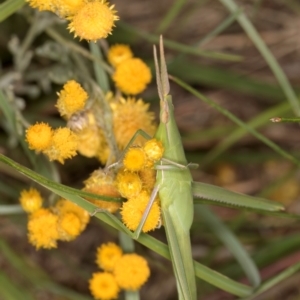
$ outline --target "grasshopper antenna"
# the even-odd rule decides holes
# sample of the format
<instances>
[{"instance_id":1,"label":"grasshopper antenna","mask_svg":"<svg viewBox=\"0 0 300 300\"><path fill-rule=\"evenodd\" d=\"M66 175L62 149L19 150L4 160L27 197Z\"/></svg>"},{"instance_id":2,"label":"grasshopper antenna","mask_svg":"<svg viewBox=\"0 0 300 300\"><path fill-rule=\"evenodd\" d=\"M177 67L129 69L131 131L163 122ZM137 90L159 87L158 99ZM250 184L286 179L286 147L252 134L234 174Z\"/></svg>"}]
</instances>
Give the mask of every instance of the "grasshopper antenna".
<instances>
[{"instance_id":1,"label":"grasshopper antenna","mask_svg":"<svg viewBox=\"0 0 300 300\"><path fill-rule=\"evenodd\" d=\"M156 73L156 77L158 90L159 97L162 102L169 93L170 89L168 75L165 58L164 54L163 39L162 34L160 37L160 67L159 65L156 48L154 45L154 57Z\"/></svg>"}]
</instances>

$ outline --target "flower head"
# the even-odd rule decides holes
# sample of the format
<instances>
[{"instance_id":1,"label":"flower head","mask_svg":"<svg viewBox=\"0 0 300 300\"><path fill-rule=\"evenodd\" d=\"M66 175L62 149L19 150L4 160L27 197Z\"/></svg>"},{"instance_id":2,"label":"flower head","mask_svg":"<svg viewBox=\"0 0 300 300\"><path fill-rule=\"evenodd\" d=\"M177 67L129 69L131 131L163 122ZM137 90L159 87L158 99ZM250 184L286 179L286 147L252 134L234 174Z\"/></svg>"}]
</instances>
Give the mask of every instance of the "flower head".
<instances>
[{"instance_id":1,"label":"flower head","mask_svg":"<svg viewBox=\"0 0 300 300\"><path fill-rule=\"evenodd\" d=\"M100 300L105 300L116 299L118 296L119 291L119 287L114 276L110 273L104 272L98 272L93 274L92 278L89 281L89 288L94 298Z\"/></svg>"},{"instance_id":2,"label":"flower head","mask_svg":"<svg viewBox=\"0 0 300 300\"><path fill-rule=\"evenodd\" d=\"M19 200L23 209L28 213L32 213L37 210L41 208L43 200L39 191L33 188L28 189L30 190L23 190L20 195L20 199Z\"/></svg>"},{"instance_id":3,"label":"flower head","mask_svg":"<svg viewBox=\"0 0 300 300\"><path fill-rule=\"evenodd\" d=\"M71 115L83 109L88 98L88 94L86 92L81 86L81 85L74 80L70 80L64 85L62 90L58 93L58 98L56 106L61 116L65 116L68 120L71 116Z\"/></svg>"},{"instance_id":4,"label":"flower head","mask_svg":"<svg viewBox=\"0 0 300 300\"><path fill-rule=\"evenodd\" d=\"M141 191L142 187L142 182L138 175L135 173L128 172L123 170L120 170L117 175L116 180L116 185L119 192L123 197L127 198L132 197L136 195Z\"/></svg>"},{"instance_id":5,"label":"flower head","mask_svg":"<svg viewBox=\"0 0 300 300\"><path fill-rule=\"evenodd\" d=\"M126 94L136 95L144 91L151 80L151 73L149 68L141 59L137 58L131 58L124 61L117 65L116 70L112 78L116 85L120 90Z\"/></svg>"},{"instance_id":6,"label":"flower head","mask_svg":"<svg viewBox=\"0 0 300 300\"><path fill-rule=\"evenodd\" d=\"M139 289L148 279L150 275L150 270L147 261L142 257L136 254L132 253L133 254L125 254L116 262L114 270L115 279L120 287L126 290L132 290L134 291Z\"/></svg>"},{"instance_id":7,"label":"flower head","mask_svg":"<svg viewBox=\"0 0 300 300\"><path fill-rule=\"evenodd\" d=\"M111 65L115 67L121 63L122 62L128 59L133 57L133 54L129 46L124 44L115 44L109 48L108 55L108 60Z\"/></svg>"},{"instance_id":8,"label":"flower head","mask_svg":"<svg viewBox=\"0 0 300 300\"><path fill-rule=\"evenodd\" d=\"M37 249L42 248L50 249L51 248L55 248L57 245L57 240L59 237L57 226L58 217L49 210L50 209L41 208L31 214L29 218L28 225L28 234L29 242L37 248Z\"/></svg>"},{"instance_id":9,"label":"flower head","mask_svg":"<svg viewBox=\"0 0 300 300\"><path fill-rule=\"evenodd\" d=\"M72 16L78 12L84 5L87 1L85 0L52 0L55 4L56 11L55 12L61 17L68 17Z\"/></svg>"},{"instance_id":10,"label":"flower head","mask_svg":"<svg viewBox=\"0 0 300 300\"><path fill-rule=\"evenodd\" d=\"M59 162L63 164L65 159L71 158L76 155L76 152L78 144L78 139L76 135L68 128L64 127L66 128L59 128L54 131L50 147L45 150L44 153L49 157L50 161L54 160L58 160Z\"/></svg>"},{"instance_id":11,"label":"flower head","mask_svg":"<svg viewBox=\"0 0 300 300\"><path fill-rule=\"evenodd\" d=\"M32 8L35 8L41 11L47 10L52 11L56 10L53 4L53 0L26 0Z\"/></svg>"},{"instance_id":12,"label":"flower head","mask_svg":"<svg viewBox=\"0 0 300 300\"><path fill-rule=\"evenodd\" d=\"M53 131L49 124L45 123L41 122L43 123L36 123L36 124L29 127L26 131L26 140L29 146L29 148L38 151L42 151L50 147L53 134Z\"/></svg>"},{"instance_id":13,"label":"flower head","mask_svg":"<svg viewBox=\"0 0 300 300\"><path fill-rule=\"evenodd\" d=\"M88 212L79 206L68 200L62 198L55 204L54 211L58 214L56 215L61 216L67 213L72 213L76 215L80 221L80 229L81 233L84 230L90 219L90 216Z\"/></svg>"},{"instance_id":14,"label":"flower head","mask_svg":"<svg viewBox=\"0 0 300 300\"><path fill-rule=\"evenodd\" d=\"M84 191L100 195L102 195L114 197L120 197L120 194L114 185L109 185L108 184L101 186L102 185L92 187L90 188L85 188ZM114 213L120 208L121 204L120 202L102 200L94 199L87 198L88 201L94 204L98 207L111 213Z\"/></svg>"},{"instance_id":15,"label":"flower head","mask_svg":"<svg viewBox=\"0 0 300 300\"><path fill-rule=\"evenodd\" d=\"M114 182L114 178L111 174L107 174L101 170L95 170L91 175L85 182L85 186L83 190L95 194L108 196L115 197L119 197L121 196L116 187ZM117 202L100 200L96 199L92 199L88 198L87 200L98 206L98 207L108 211L111 213L115 213L120 207L121 203Z\"/></svg>"},{"instance_id":16,"label":"flower head","mask_svg":"<svg viewBox=\"0 0 300 300\"><path fill-rule=\"evenodd\" d=\"M81 39L85 39L89 41L95 41L102 38L106 38L111 33L114 26L115 21L119 19L116 15L116 11L113 9L114 5L110 6L105 0L95 0L86 3L75 15L70 18L71 22L68 27L68 29Z\"/></svg>"},{"instance_id":17,"label":"flower head","mask_svg":"<svg viewBox=\"0 0 300 300\"><path fill-rule=\"evenodd\" d=\"M145 153L143 149L138 147L131 147L126 153L124 157L123 162L125 169L131 171L138 171L144 168L146 164L147 160L146 154Z\"/></svg>"},{"instance_id":18,"label":"flower head","mask_svg":"<svg viewBox=\"0 0 300 300\"><path fill-rule=\"evenodd\" d=\"M157 140L157 139L154 138L148 141L147 141L143 147L144 150L147 156L151 161L155 161L155 162L162 158L164 152L164 148L162 142Z\"/></svg>"},{"instance_id":19,"label":"flower head","mask_svg":"<svg viewBox=\"0 0 300 300\"><path fill-rule=\"evenodd\" d=\"M153 190L156 180L156 170L148 168L146 168L144 169L139 171L138 174L142 182L143 188L143 189L147 190L151 192Z\"/></svg>"},{"instance_id":20,"label":"flower head","mask_svg":"<svg viewBox=\"0 0 300 300\"><path fill-rule=\"evenodd\" d=\"M71 212L65 212L60 214L58 221L58 225L59 239L65 241L69 241L73 240L81 233L82 229L82 225L81 221L78 216L75 213Z\"/></svg>"},{"instance_id":21,"label":"flower head","mask_svg":"<svg viewBox=\"0 0 300 300\"><path fill-rule=\"evenodd\" d=\"M101 142L104 138L104 136L100 129L95 125L87 127L80 131L75 132L76 135L78 139L78 144L77 151L82 155L88 157L92 157L96 156L100 147Z\"/></svg>"},{"instance_id":22,"label":"flower head","mask_svg":"<svg viewBox=\"0 0 300 300\"><path fill-rule=\"evenodd\" d=\"M147 205L150 199L150 195L147 191L143 190L136 196L129 198L128 201L124 202L121 211L122 220L125 225L132 231L136 230L140 222L145 211ZM155 229L159 225L160 219L160 209L156 200L152 206L145 223L142 229L143 232L147 232Z\"/></svg>"},{"instance_id":23,"label":"flower head","mask_svg":"<svg viewBox=\"0 0 300 300\"><path fill-rule=\"evenodd\" d=\"M119 246L114 243L106 243L108 244L103 244L99 247L97 249L97 253L96 262L99 267L106 271L111 271L114 269L115 263L122 255L123 254L122 250Z\"/></svg>"},{"instance_id":24,"label":"flower head","mask_svg":"<svg viewBox=\"0 0 300 300\"><path fill-rule=\"evenodd\" d=\"M121 98L119 102L115 102L111 103L111 107L113 111L113 126L114 132L116 139L118 145L121 150L125 148L130 140L139 128L152 136L155 132L156 128L154 121L154 113L149 111L149 104L147 104L141 99L137 100L134 98L129 98L126 100ZM145 140L139 137L135 141L135 145L141 145Z\"/></svg>"}]
</instances>

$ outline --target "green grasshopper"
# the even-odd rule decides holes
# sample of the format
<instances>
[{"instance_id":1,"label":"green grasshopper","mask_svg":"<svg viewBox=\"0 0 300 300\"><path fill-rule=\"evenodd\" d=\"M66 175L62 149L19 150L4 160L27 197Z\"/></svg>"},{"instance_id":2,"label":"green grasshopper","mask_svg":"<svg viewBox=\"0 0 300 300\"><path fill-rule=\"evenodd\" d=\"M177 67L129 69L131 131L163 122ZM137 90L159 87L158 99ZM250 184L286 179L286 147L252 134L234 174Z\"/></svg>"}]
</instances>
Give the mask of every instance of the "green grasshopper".
<instances>
[{"instance_id":1,"label":"green grasshopper","mask_svg":"<svg viewBox=\"0 0 300 300\"><path fill-rule=\"evenodd\" d=\"M156 189L154 191L158 190L161 203L161 209L171 256L179 294L179 299L197 299L195 275L194 271L191 248L190 235L189 231L193 221L193 206L192 183L192 177L187 162L181 140L181 138L174 116L174 111L172 102L172 98L169 94L169 85L168 76L164 54L162 40L160 46L160 52L161 64L159 69L157 56L155 48L154 49L157 83L161 109L160 116L160 123L157 131L154 137L162 142L165 149L164 154L164 158L175 163L169 170L170 164L164 167L165 163L162 159L157 169ZM155 198L154 194L151 198Z\"/></svg>"},{"instance_id":2,"label":"green grasshopper","mask_svg":"<svg viewBox=\"0 0 300 300\"><path fill-rule=\"evenodd\" d=\"M141 221L138 227L134 233L134 237L138 238L153 203L158 192L160 199L163 223L165 227L168 242L179 295L179 299L192 300L197 300L195 275L191 249L190 235L189 231L193 221L193 206L192 183L192 178L185 155L181 140L180 134L174 118L172 99L169 94L169 84L163 48L162 40L161 38L160 47L161 64L159 68L156 50L154 46L154 53L158 90L161 110L160 115L160 124L154 138L162 142L165 150L163 157L156 166L157 172L155 187L153 191Z\"/></svg>"}]
</instances>

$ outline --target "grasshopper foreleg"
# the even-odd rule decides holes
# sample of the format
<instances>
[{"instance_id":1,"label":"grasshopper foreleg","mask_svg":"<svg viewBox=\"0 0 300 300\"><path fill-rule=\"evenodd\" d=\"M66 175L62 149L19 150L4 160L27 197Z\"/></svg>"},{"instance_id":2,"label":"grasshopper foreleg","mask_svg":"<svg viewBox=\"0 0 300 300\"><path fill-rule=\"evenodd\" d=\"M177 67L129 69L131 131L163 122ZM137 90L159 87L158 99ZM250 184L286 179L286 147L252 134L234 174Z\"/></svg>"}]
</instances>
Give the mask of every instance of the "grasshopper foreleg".
<instances>
[{"instance_id":1,"label":"grasshopper foreleg","mask_svg":"<svg viewBox=\"0 0 300 300\"><path fill-rule=\"evenodd\" d=\"M150 197L149 201L142 216L141 220L136 230L134 231L133 236L134 239L138 239L138 238L145 223L147 219L149 213L151 209L153 204L154 204L155 199L159 190L159 185L156 185L153 190Z\"/></svg>"},{"instance_id":2,"label":"grasshopper foreleg","mask_svg":"<svg viewBox=\"0 0 300 300\"><path fill-rule=\"evenodd\" d=\"M167 163L167 164L160 165L156 165L155 169L160 170L172 170L176 169L176 170L180 169L185 170L189 168L190 169L194 169L198 168L199 165L195 163L189 163L186 165L181 164L170 160L165 158L162 158L161 161Z\"/></svg>"},{"instance_id":3,"label":"grasshopper foreleg","mask_svg":"<svg viewBox=\"0 0 300 300\"><path fill-rule=\"evenodd\" d=\"M147 140L151 139L151 137L144 131L140 129L139 130L138 129L130 140L127 145L122 152L118 161L105 167L104 172L106 173L111 169L120 165L124 157L124 156L128 150L132 145L139 135L143 137Z\"/></svg>"}]
</instances>

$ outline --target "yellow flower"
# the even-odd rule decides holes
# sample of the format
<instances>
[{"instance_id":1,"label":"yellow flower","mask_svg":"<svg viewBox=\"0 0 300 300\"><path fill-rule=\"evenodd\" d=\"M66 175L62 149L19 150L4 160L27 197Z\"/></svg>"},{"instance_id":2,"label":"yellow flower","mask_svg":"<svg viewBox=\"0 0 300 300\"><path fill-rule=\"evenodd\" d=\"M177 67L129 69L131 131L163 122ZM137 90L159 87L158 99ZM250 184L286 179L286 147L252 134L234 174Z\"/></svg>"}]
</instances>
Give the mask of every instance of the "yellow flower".
<instances>
[{"instance_id":1,"label":"yellow flower","mask_svg":"<svg viewBox=\"0 0 300 300\"><path fill-rule=\"evenodd\" d=\"M154 138L148 141L147 141L143 147L144 150L148 158L149 159L155 162L162 158L164 152L164 148L162 142L157 140L157 139Z\"/></svg>"},{"instance_id":2,"label":"yellow flower","mask_svg":"<svg viewBox=\"0 0 300 300\"><path fill-rule=\"evenodd\" d=\"M144 103L142 99L137 100L133 98L129 98L126 100L121 98L119 102L115 102L111 103L111 107L113 111L113 126L114 132L116 139L118 145L121 150L125 148L130 140L139 128L151 136L154 135L156 128L154 121L154 113L148 111L149 107L149 104ZM140 137L139 136L135 141L135 145L140 145L146 140Z\"/></svg>"},{"instance_id":3,"label":"yellow flower","mask_svg":"<svg viewBox=\"0 0 300 300\"><path fill-rule=\"evenodd\" d=\"M114 26L115 21L119 19L116 15L116 11L113 9L114 5L109 6L106 0L95 0L86 3L74 16L70 18L71 22L68 27L69 31L74 33L75 37L79 37L81 39L85 39L89 41L95 41L102 38L106 38L111 33Z\"/></svg>"},{"instance_id":4,"label":"yellow flower","mask_svg":"<svg viewBox=\"0 0 300 300\"><path fill-rule=\"evenodd\" d=\"M119 287L116 282L115 278L111 273L103 272L96 272L98 273L93 273L92 277L89 281L89 288L91 292L91 293L95 299L104 300L116 299L118 296L119 291Z\"/></svg>"},{"instance_id":5,"label":"yellow flower","mask_svg":"<svg viewBox=\"0 0 300 300\"><path fill-rule=\"evenodd\" d=\"M68 120L71 116L71 115L83 109L88 98L88 94L86 92L81 86L81 85L74 80L70 80L64 85L62 90L58 93L59 98L58 98L56 106L61 116L66 117Z\"/></svg>"},{"instance_id":6,"label":"yellow flower","mask_svg":"<svg viewBox=\"0 0 300 300\"><path fill-rule=\"evenodd\" d=\"M123 197L127 198L132 197L140 193L140 192L142 188L142 182L138 175L134 173L129 172L122 170L120 170L117 175L116 180L116 185L119 192Z\"/></svg>"},{"instance_id":7,"label":"yellow flower","mask_svg":"<svg viewBox=\"0 0 300 300\"><path fill-rule=\"evenodd\" d=\"M109 243L105 244L102 244L99 248L98 246L97 251L96 262L99 267L106 271L111 271L114 269L115 263L122 255L123 254L122 250L119 246L114 243Z\"/></svg>"},{"instance_id":8,"label":"yellow flower","mask_svg":"<svg viewBox=\"0 0 300 300\"><path fill-rule=\"evenodd\" d=\"M116 85L120 90L126 94L136 95L144 91L151 80L151 72L149 68L141 59L137 58L132 58L125 60L116 66L116 70L112 77L112 78Z\"/></svg>"},{"instance_id":9,"label":"yellow flower","mask_svg":"<svg viewBox=\"0 0 300 300\"><path fill-rule=\"evenodd\" d=\"M156 181L156 170L147 168L144 169L138 172L138 174L142 182L143 188L144 189L150 191L148 192L152 192L153 189Z\"/></svg>"},{"instance_id":10,"label":"yellow flower","mask_svg":"<svg viewBox=\"0 0 300 300\"><path fill-rule=\"evenodd\" d=\"M80 234L82 230L82 226L81 221L77 215L75 213L71 212L64 212L60 214L58 221L58 227L59 239L65 241L69 241L73 240Z\"/></svg>"},{"instance_id":11,"label":"yellow flower","mask_svg":"<svg viewBox=\"0 0 300 300\"><path fill-rule=\"evenodd\" d=\"M87 1L85 0L53 0L53 1L55 4L56 10L55 12L61 17L68 17L72 16L78 12L84 5Z\"/></svg>"},{"instance_id":12,"label":"yellow flower","mask_svg":"<svg viewBox=\"0 0 300 300\"><path fill-rule=\"evenodd\" d=\"M107 161L110 155L110 150L106 141L103 133L103 138L101 139L101 143L100 147L99 147L95 157L104 165Z\"/></svg>"},{"instance_id":13,"label":"yellow flower","mask_svg":"<svg viewBox=\"0 0 300 300\"><path fill-rule=\"evenodd\" d=\"M39 191L33 188L28 189L30 190L23 190L20 195L20 199L19 200L21 205L25 212L30 213L32 213L37 210L41 208L43 200Z\"/></svg>"},{"instance_id":14,"label":"yellow flower","mask_svg":"<svg viewBox=\"0 0 300 300\"><path fill-rule=\"evenodd\" d=\"M95 157L99 159L104 165L109 157L110 151L102 129L98 126L96 121L95 116L92 110L86 110L79 113L73 114L68 121L68 127L71 128L77 137L78 141L77 151L82 155L88 157Z\"/></svg>"},{"instance_id":15,"label":"yellow flower","mask_svg":"<svg viewBox=\"0 0 300 300\"><path fill-rule=\"evenodd\" d=\"M96 125L92 126L90 126L85 128L82 130L75 133L78 139L78 146L77 151L82 155L88 157L92 157L96 156L100 147L101 141L101 139L104 139L104 135Z\"/></svg>"},{"instance_id":16,"label":"yellow flower","mask_svg":"<svg viewBox=\"0 0 300 300\"><path fill-rule=\"evenodd\" d=\"M114 197L120 197L120 195L114 185L104 184L106 185L101 186L101 185L88 188L85 188L84 191L100 195L102 195ZM87 198L88 201L94 204L98 207L111 213L114 213L120 208L121 204L120 202L109 201L94 199Z\"/></svg>"},{"instance_id":17,"label":"yellow flower","mask_svg":"<svg viewBox=\"0 0 300 300\"><path fill-rule=\"evenodd\" d=\"M110 150L109 148L102 129L95 125L94 126L90 126L78 132L75 133L78 138L78 147L77 149L80 154L87 157L95 157L100 160L101 164L105 164L110 154Z\"/></svg>"},{"instance_id":18,"label":"yellow flower","mask_svg":"<svg viewBox=\"0 0 300 300\"><path fill-rule=\"evenodd\" d=\"M50 249L51 248L55 248L57 245L57 240L59 236L57 226L58 217L49 210L50 209L41 208L31 214L29 218L28 225L28 234L29 242L37 248L37 249L42 248Z\"/></svg>"},{"instance_id":19,"label":"yellow flower","mask_svg":"<svg viewBox=\"0 0 300 300\"><path fill-rule=\"evenodd\" d=\"M88 179L84 182L85 186L83 190L95 194L108 196L115 197L121 197L121 196L114 184L114 178L111 174L107 174L102 170L95 170ZM120 207L121 203L117 202L100 200L96 199L92 199L88 198L87 200L98 206L100 208L106 210L111 213L115 213Z\"/></svg>"},{"instance_id":20,"label":"yellow flower","mask_svg":"<svg viewBox=\"0 0 300 300\"><path fill-rule=\"evenodd\" d=\"M122 62L128 59L133 57L133 54L129 46L128 45L120 44L115 44L109 48L108 55L108 60L111 65L115 67L121 63Z\"/></svg>"},{"instance_id":21,"label":"yellow flower","mask_svg":"<svg viewBox=\"0 0 300 300\"><path fill-rule=\"evenodd\" d=\"M123 204L121 211L122 221L130 230L135 231L138 226L144 213L150 198L150 194L147 191L143 190L136 196L130 198L125 202ZM160 219L160 209L156 200L153 204L151 209L148 215L145 223L142 229L143 232L147 232L155 229L159 225Z\"/></svg>"},{"instance_id":22,"label":"yellow flower","mask_svg":"<svg viewBox=\"0 0 300 300\"><path fill-rule=\"evenodd\" d=\"M51 127L47 124L42 122L43 123L36 123L36 124L29 127L26 131L26 140L29 145L29 148L38 151L42 151L50 147L53 134L53 131Z\"/></svg>"},{"instance_id":23,"label":"yellow flower","mask_svg":"<svg viewBox=\"0 0 300 300\"><path fill-rule=\"evenodd\" d=\"M150 270L147 261L142 257L136 254L132 253L133 254L125 254L116 262L114 270L115 279L120 287L126 290L132 290L134 291L139 289L148 279L150 275Z\"/></svg>"},{"instance_id":24,"label":"yellow flower","mask_svg":"<svg viewBox=\"0 0 300 300\"><path fill-rule=\"evenodd\" d=\"M70 129L65 127L66 128L59 128L55 130L51 141L51 146L44 151L42 152L47 155L50 161L54 160L58 160L59 162L63 164L65 159L71 158L76 155L77 145L78 147L78 141L77 137Z\"/></svg>"},{"instance_id":25,"label":"yellow flower","mask_svg":"<svg viewBox=\"0 0 300 300\"><path fill-rule=\"evenodd\" d=\"M80 221L81 222L80 231L82 232L84 230L90 219L90 216L88 212L82 208L70 201L62 198L55 204L54 211L58 214L56 215L60 216L66 213L72 213L76 215Z\"/></svg>"},{"instance_id":26,"label":"yellow flower","mask_svg":"<svg viewBox=\"0 0 300 300\"><path fill-rule=\"evenodd\" d=\"M32 8L35 8L41 11L46 10L54 11L55 9L54 5L52 0L26 0Z\"/></svg>"},{"instance_id":27,"label":"yellow flower","mask_svg":"<svg viewBox=\"0 0 300 300\"><path fill-rule=\"evenodd\" d=\"M131 171L138 171L144 168L146 164L147 160L146 154L142 148L135 147L131 147L127 152L124 157L123 162L125 169Z\"/></svg>"}]
</instances>

